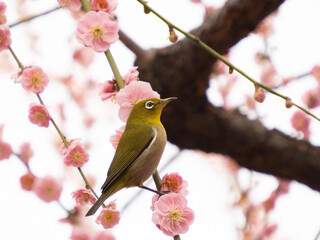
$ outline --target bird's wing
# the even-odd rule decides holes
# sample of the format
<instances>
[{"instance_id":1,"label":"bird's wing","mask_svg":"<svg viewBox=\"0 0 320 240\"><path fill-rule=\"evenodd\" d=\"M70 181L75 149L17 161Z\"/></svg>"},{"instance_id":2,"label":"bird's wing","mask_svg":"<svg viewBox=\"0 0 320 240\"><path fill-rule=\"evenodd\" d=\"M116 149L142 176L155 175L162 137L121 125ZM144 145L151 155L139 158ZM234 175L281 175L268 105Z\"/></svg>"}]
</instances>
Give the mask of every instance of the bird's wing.
<instances>
[{"instance_id":1,"label":"bird's wing","mask_svg":"<svg viewBox=\"0 0 320 240\"><path fill-rule=\"evenodd\" d=\"M141 126L132 125L134 126L127 126L125 131L120 139L115 155L109 169L107 178L101 189L103 190L105 189L127 169L133 161L139 157L142 153L152 142L156 135L156 131L151 127L143 126L143 131Z\"/></svg>"}]
</instances>

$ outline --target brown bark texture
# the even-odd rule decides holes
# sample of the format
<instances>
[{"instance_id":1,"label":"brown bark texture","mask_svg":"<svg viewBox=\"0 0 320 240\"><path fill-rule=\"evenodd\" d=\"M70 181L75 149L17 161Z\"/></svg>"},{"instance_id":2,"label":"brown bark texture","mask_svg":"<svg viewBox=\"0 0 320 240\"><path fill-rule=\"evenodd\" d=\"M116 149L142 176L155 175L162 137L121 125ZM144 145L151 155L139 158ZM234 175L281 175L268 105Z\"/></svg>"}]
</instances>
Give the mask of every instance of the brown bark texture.
<instances>
[{"instance_id":1,"label":"brown bark texture","mask_svg":"<svg viewBox=\"0 0 320 240\"><path fill-rule=\"evenodd\" d=\"M208 153L213 152L227 155L233 158L238 164L249 169L269 174L285 179L295 180L306 185L315 190L320 190L320 148L314 146L307 142L289 137L277 130L270 130L266 128L257 120L250 120L235 110L230 112L209 103L206 94L209 83L209 76L212 70L212 66L216 59L211 56L189 39L184 39L173 45L162 49L152 49L137 53L136 65L139 66L140 78L150 82L154 90L158 91L162 97L176 96L179 100L169 105L165 110L162 120L168 135L168 140L182 149L197 149ZM191 32L221 54L227 53L229 49L255 29L260 22L271 13L278 9L285 0L229 0L221 9L208 16L202 25Z\"/></svg>"}]
</instances>

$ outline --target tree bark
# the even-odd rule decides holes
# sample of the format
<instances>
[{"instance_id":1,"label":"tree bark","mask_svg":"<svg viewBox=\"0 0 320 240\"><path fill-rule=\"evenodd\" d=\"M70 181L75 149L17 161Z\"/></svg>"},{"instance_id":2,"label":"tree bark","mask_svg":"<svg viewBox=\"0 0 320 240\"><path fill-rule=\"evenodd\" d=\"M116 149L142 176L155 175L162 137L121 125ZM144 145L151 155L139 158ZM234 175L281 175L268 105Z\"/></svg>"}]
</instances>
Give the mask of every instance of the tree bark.
<instances>
[{"instance_id":1,"label":"tree bark","mask_svg":"<svg viewBox=\"0 0 320 240\"><path fill-rule=\"evenodd\" d=\"M167 107L163 116L163 122L167 130L168 140L182 149L197 149L206 152L214 152L228 155L237 161L242 166L246 168L280 177L285 179L296 180L316 190L320 190L320 162L318 158L320 154L320 149L307 142L291 138L276 130L268 130L257 120L250 120L236 111L227 111L221 108L213 106L206 97L206 91L209 85L209 76L212 71L212 66L216 60L193 42L187 38L173 45L162 49L151 49L137 55L136 64L139 68L140 78L151 83L154 89L160 93L162 97L176 96L180 99ZM221 54L227 53L229 49L255 29L264 18L279 8L285 0L229 0L224 7L207 17L203 24L191 32Z\"/></svg>"}]
</instances>

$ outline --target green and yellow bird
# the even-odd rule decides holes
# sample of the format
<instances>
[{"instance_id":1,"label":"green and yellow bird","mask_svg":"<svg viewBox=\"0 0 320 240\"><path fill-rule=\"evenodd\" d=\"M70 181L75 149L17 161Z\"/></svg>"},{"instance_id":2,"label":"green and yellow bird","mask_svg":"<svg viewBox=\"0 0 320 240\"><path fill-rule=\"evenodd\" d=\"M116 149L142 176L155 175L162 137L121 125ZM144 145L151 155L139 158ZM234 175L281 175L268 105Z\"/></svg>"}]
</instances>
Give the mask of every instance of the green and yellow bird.
<instances>
[{"instance_id":1,"label":"green and yellow bird","mask_svg":"<svg viewBox=\"0 0 320 240\"><path fill-rule=\"evenodd\" d=\"M160 99L153 98L139 101L134 106L127 121L125 130L119 141L117 149L107 174L107 178L101 189L102 189L102 193L96 202L87 213L86 216L93 215L106 199L121 189L135 186L142 187L144 182L155 172L166 144L167 139L166 132L160 120L162 109L170 102L175 99L175 97L170 97L172 98Z\"/></svg>"}]
</instances>

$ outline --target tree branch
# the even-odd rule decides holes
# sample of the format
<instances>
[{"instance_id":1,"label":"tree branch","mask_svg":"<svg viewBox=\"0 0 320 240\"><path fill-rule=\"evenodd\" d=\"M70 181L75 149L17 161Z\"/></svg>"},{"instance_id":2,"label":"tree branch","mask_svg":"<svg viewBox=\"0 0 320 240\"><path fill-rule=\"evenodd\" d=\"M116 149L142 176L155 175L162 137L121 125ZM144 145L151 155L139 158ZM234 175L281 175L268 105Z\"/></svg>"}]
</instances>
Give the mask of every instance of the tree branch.
<instances>
[{"instance_id":1,"label":"tree branch","mask_svg":"<svg viewBox=\"0 0 320 240\"><path fill-rule=\"evenodd\" d=\"M144 55L137 56L136 64L139 68L141 79L148 81L163 97L176 96L180 99L166 108L163 121L168 133L168 139L182 149L197 149L207 152L214 152L228 155L235 159L239 164L250 169L270 174L287 179L294 179L316 190L320 190L320 163L317 159L320 153L320 149L306 142L293 139L276 130L268 130L260 122L250 120L236 111L229 111L212 106L208 101L206 93L209 83L209 75L212 69L212 65L216 60L190 40L185 39L171 46L161 49L154 49L146 51ZM221 54L227 53L229 49L255 29L258 24L267 16L278 8L285 0L229 0L224 7L207 17L202 26L191 32L197 36Z\"/></svg>"}]
</instances>

